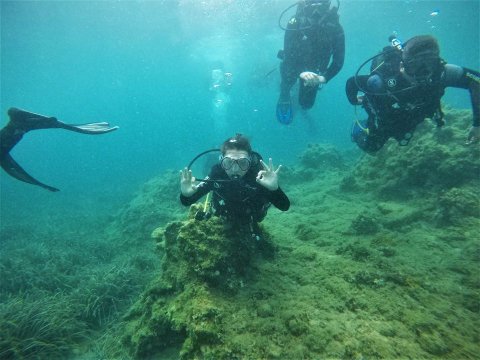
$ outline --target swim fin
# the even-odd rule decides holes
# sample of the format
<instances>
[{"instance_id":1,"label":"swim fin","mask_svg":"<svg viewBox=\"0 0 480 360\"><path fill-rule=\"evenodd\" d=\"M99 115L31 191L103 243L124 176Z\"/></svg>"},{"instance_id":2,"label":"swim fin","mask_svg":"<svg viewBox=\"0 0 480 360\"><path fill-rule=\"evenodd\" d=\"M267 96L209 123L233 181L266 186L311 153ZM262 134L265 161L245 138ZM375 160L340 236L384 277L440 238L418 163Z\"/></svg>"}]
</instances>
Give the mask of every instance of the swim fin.
<instances>
[{"instance_id":1,"label":"swim fin","mask_svg":"<svg viewBox=\"0 0 480 360\"><path fill-rule=\"evenodd\" d=\"M11 154L5 154L0 160L0 166L11 176L21 181L42 187L50 191L55 192L59 191L59 189L50 186L42 183L31 176L9 155Z\"/></svg>"},{"instance_id":2,"label":"swim fin","mask_svg":"<svg viewBox=\"0 0 480 360\"><path fill-rule=\"evenodd\" d=\"M104 122L81 124L67 124L60 121L54 117L49 117L15 108L9 108L8 113L10 118L10 122L7 126L11 123L16 127L26 132L31 130L57 128L62 128L71 131L88 134L104 134L118 129L118 126L110 127L108 123Z\"/></svg>"},{"instance_id":3,"label":"swim fin","mask_svg":"<svg viewBox=\"0 0 480 360\"><path fill-rule=\"evenodd\" d=\"M287 125L291 123L293 119L293 111L292 107L291 100L287 100L289 101L279 101L277 104L276 112L277 120L281 123Z\"/></svg>"},{"instance_id":4,"label":"swim fin","mask_svg":"<svg viewBox=\"0 0 480 360\"><path fill-rule=\"evenodd\" d=\"M108 123L104 122L81 124L76 125L63 123L55 118L37 114L15 108L9 108L8 113L10 120L6 126L0 130L0 165L8 174L17 179L24 182L40 186L51 191L59 191L59 189L44 184L29 175L9 154L13 147L22 139L24 134L32 130L58 128L86 134L104 134L118 129L118 126L110 127Z\"/></svg>"}]
</instances>

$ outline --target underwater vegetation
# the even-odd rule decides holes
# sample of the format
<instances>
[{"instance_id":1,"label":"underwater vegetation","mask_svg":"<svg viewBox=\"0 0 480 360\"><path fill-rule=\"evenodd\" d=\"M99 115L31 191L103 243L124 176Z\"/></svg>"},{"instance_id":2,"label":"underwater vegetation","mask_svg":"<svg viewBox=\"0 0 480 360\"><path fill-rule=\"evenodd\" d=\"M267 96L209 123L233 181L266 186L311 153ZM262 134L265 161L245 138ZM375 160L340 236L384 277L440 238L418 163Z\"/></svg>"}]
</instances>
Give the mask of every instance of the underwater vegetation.
<instances>
[{"instance_id":1,"label":"underwater vegetation","mask_svg":"<svg viewBox=\"0 0 480 360\"><path fill-rule=\"evenodd\" d=\"M11 226L2 227L0 234L2 250L0 257L0 359L64 359L89 351L90 343L116 321L138 295L155 272L156 265L155 260L147 249L137 246L136 255L127 254L126 249L117 243L128 243L119 231L106 235L109 223L98 224L94 213L91 220L98 227L86 226L79 229L78 222L62 223L61 217L52 222L56 224L55 229L37 226L19 228Z\"/></svg>"},{"instance_id":2,"label":"underwater vegetation","mask_svg":"<svg viewBox=\"0 0 480 360\"><path fill-rule=\"evenodd\" d=\"M423 358L476 359L479 353L480 281L478 266L480 255L478 231L480 223L480 147L463 145L471 114L467 111L447 110L449 125L441 130L428 123L422 124L408 147L400 147L392 141L375 157L363 156L351 166L352 160L329 145L311 144L299 158L298 164L284 169L282 185L292 201L291 211L284 213L272 209L262 225L267 241L258 243L228 228L217 218L197 222L193 215L197 208L193 206L183 220L161 225L153 234L162 262L162 271L124 317L123 344L133 358L159 358L168 353L183 359L307 359L330 358L354 359L377 358Z\"/></svg>"},{"instance_id":3,"label":"underwater vegetation","mask_svg":"<svg viewBox=\"0 0 480 360\"><path fill-rule=\"evenodd\" d=\"M258 242L240 229L226 227L220 219L194 220L199 204L185 210L178 202L178 173L168 172L146 183L116 215L113 220L79 232L76 224L45 233L34 228L1 228L2 256L0 265L0 358L15 358L176 359L477 359L480 352L480 239L480 147L463 145L471 117L470 111L447 109L447 126L438 130L428 121L418 127L408 147L400 147L392 140L375 156L346 153L326 144L310 144L294 164L281 170L281 183L291 202L291 209L285 213L272 208L261 226L265 237Z\"/></svg>"}]
</instances>

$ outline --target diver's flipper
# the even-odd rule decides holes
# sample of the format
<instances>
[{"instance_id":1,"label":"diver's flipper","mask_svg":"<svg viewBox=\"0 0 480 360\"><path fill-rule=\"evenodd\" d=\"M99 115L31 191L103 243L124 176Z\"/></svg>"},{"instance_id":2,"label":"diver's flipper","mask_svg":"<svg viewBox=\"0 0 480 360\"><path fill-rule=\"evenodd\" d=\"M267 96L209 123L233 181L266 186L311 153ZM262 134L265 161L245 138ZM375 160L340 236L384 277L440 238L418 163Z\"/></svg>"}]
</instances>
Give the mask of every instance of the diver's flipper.
<instances>
[{"instance_id":1,"label":"diver's flipper","mask_svg":"<svg viewBox=\"0 0 480 360\"><path fill-rule=\"evenodd\" d=\"M49 186L40 182L28 174L9 154L5 154L0 162L1 167L10 175L15 178L21 181L42 187L50 191L55 192L59 191L59 189Z\"/></svg>"},{"instance_id":2,"label":"diver's flipper","mask_svg":"<svg viewBox=\"0 0 480 360\"><path fill-rule=\"evenodd\" d=\"M285 101L287 102L280 101L277 103L276 114L277 118L279 122L286 125L291 123L293 119L293 111L291 101Z\"/></svg>"},{"instance_id":3,"label":"diver's flipper","mask_svg":"<svg viewBox=\"0 0 480 360\"><path fill-rule=\"evenodd\" d=\"M11 108L7 111L11 121L14 125L25 132L32 130L41 129L60 128L76 132L87 134L104 134L118 129L118 126L110 127L108 123L104 122L81 124L76 125L74 124L67 124L60 121L54 117L49 117L15 108Z\"/></svg>"},{"instance_id":4,"label":"diver's flipper","mask_svg":"<svg viewBox=\"0 0 480 360\"><path fill-rule=\"evenodd\" d=\"M10 120L8 124L0 130L0 165L8 174L17 179L24 182L40 186L51 191L60 191L55 188L42 183L30 176L9 154L13 148L22 138L24 134L31 130L59 128L86 134L104 134L118 129L118 127L109 127L108 123L104 122L92 123L76 125L66 124L60 121L55 118L33 113L15 108L9 108L8 113Z\"/></svg>"},{"instance_id":5,"label":"diver's flipper","mask_svg":"<svg viewBox=\"0 0 480 360\"><path fill-rule=\"evenodd\" d=\"M68 130L85 134L102 134L110 132L118 129L118 126L110 127L108 123L106 122L91 123L74 125L58 122L60 123L59 127Z\"/></svg>"},{"instance_id":6,"label":"diver's flipper","mask_svg":"<svg viewBox=\"0 0 480 360\"><path fill-rule=\"evenodd\" d=\"M19 109L15 108L10 108L8 111L8 115L10 119L10 123L7 125L12 126L24 132L27 132L31 130L55 128L59 128L59 121L54 117L49 117L33 113Z\"/></svg>"}]
</instances>

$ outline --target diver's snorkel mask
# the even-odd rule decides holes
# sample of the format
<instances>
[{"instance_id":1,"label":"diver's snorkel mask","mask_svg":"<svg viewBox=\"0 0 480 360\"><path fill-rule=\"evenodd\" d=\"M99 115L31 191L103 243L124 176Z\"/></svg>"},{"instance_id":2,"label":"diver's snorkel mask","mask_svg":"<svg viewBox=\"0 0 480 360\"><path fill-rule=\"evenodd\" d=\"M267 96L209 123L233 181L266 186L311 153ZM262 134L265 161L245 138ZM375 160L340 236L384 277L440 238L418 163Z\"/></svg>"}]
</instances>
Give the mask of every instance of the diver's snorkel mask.
<instances>
[{"instance_id":1,"label":"diver's snorkel mask","mask_svg":"<svg viewBox=\"0 0 480 360\"><path fill-rule=\"evenodd\" d=\"M407 60L403 60L403 65L406 73L418 83L430 83L440 67L441 63L441 59L438 55L431 53L422 53L424 54L419 54L412 58Z\"/></svg>"},{"instance_id":2,"label":"diver's snorkel mask","mask_svg":"<svg viewBox=\"0 0 480 360\"><path fill-rule=\"evenodd\" d=\"M223 154L220 158L220 165L225 171L231 180L239 180L247 173L251 166L251 160L250 156L246 157L241 157L237 159L232 158L228 156L223 156Z\"/></svg>"},{"instance_id":3,"label":"diver's snorkel mask","mask_svg":"<svg viewBox=\"0 0 480 360\"><path fill-rule=\"evenodd\" d=\"M221 165L224 170L230 170L236 164L240 170L244 171L248 171L250 167L251 161L249 157L242 157L238 159L234 159L230 157L226 156L222 156L220 160Z\"/></svg>"}]
</instances>

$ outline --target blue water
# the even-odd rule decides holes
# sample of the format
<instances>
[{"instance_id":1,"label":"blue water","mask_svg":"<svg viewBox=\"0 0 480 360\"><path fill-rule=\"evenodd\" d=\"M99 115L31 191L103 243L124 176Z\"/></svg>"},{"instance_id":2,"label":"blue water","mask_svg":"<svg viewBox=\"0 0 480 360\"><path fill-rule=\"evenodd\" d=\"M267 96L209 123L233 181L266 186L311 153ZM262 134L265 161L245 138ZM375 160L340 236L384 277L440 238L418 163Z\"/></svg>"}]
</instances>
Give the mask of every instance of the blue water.
<instances>
[{"instance_id":1,"label":"blue water","mask_svg":"<svg viewBox=\"0 0 480 360\"><path fill-rule=\"evenodd\" d=\"M56 117L68 123L107 121L121 128L116 132L101 136L89 136L58 130L45 130L29 133L12 152L13 157L32 175L41 181L62 189L58 194L14 180L2 172L0 176L1 221L5 224L32 220L40 214L48 221L71 211L111 212L146 180L168 169L180 169L198 152L217 146L226 138L239 131L251 137L254 148L277 163L291 164L309 142L333 143L340 148L353 148L348 137L354 111L344 96L344 84L362 62L386 45L386 39L395 30L403 40L418 34L432 34L440 40L443 58L452 63L476 69L480 68L479 49L479 1L341 1L340 18L346 32L346 59L343 71L318 94L315 107L305 116L298 112L292 126L283 126L276 121L274 109L278 95L279 74L277 69L267 76L269 71L278 67L277 52L283 45L283 31L277 26L278 16L292 1L223 0L225 1L1 1L1 127L7 122L6 110L13 106ZM234 74L228 100L221 110L215 109L210 89L210 73L218 62L223 63L223 70ZM444 99L450 105L465 108L470 106L468 92L449 89ZM430 15L438 9L438 16Z\"/></svg>"}]
</instances>

